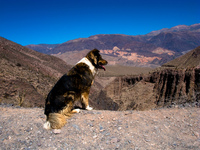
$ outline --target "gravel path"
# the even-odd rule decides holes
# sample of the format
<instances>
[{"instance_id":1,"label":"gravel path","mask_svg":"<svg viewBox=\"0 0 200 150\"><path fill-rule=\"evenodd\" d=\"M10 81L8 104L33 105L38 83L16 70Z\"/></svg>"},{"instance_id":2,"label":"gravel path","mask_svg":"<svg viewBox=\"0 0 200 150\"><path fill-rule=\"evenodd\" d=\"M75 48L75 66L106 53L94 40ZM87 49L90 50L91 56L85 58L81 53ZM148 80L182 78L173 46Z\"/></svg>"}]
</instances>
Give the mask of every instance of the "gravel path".
<instances>
[{"instance_id":1,"label":"gravel path","mask_svg":"<svg viewBox=\"0 0 200 150\"><path fill-rule=\"evenodd\" d=\"M37 108L21 108L5 106L0 106L0 150L12 149L16 150L21 149L29 150L34 149L43 150L45 149L50 150L59 149L70 150L85 149L90 150L106 149L104 150L113 149L134 149L145 150L149 149L162 150L169 149L186 150L190 149L195 150L200 149L200 108L182 108L180 109L176 108L147 111L102 111L97 110L89 111L82 110L79 114L75 114L62 129L61 134L55 134L50 130L46 130L42 128L43 124L45 121L45 115L43 115L43 109Z\"/></svg>"}]
</instances>

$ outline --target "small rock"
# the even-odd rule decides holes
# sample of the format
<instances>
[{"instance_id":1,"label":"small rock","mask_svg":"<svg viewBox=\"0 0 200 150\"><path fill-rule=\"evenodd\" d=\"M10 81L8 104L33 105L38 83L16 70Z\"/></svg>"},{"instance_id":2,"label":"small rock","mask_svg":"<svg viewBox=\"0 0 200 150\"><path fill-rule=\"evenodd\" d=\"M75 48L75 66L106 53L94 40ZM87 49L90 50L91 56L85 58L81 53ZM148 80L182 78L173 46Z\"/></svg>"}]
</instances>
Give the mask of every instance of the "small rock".
<instances>
[{"instance_id":1,"label":"small rock","mask_svg":"<svg viewBox=\"0 0 200 150\"><path fill-rule=\"evenodd\" d=\"M76 130L80 130L78 125L74 124L72 125Z\"/></svg>"},{"instance_id":2,"label":"small rock","mask_svg":"<svg viewBox=\"0 0 200 150\"><path fill-rule=\"evenodd\" d=\"M41 142L39 142L36 144L40 147L42 145Z\"/></svg>"},{"instance_id":3,"label":"small rock","mask_svg":"<svg viewBox=\"0 0 200 150\"><path fill-rule=\"evenodd\" d=\"M111 143L117 143L118 141L118 139L117 138L113 138L111 141Z\"/></svg>"},{"instance_id":4,"label":"small rock","mask_svg":"<svg viewBox=\"0 0 200 150\"><path fill-rule=\"evenodd\" d=\"M100 132L104 131L103 127L100 125L99 130L100 128Z\"/></svg>"}]
</instances>

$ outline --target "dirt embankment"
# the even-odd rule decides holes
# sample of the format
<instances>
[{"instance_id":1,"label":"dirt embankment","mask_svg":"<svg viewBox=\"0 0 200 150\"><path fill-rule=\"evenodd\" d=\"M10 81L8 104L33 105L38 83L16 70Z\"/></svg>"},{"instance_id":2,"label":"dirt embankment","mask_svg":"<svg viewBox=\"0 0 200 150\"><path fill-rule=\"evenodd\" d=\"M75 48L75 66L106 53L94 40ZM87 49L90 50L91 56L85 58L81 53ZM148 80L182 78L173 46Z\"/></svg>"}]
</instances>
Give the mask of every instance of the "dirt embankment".
<instances>
[{"instance_id":1,"label":"dirt embankment","mask_svg":"<svg viewBox=\"0 0 200 150\"><path fill-rule=\"evenodd\" d=\"M95 111L97 110L87 111L82 110L80 114L75 114L62 129L61 134L55 134L50 130L44 130L42 127L45 121L45 117L43 113L43 109L37 108L27 108L0 106L0 145L1 149L42 149L40 150L48 149L52 150L57 149L128 149L138 149L142 150L151 149L182 149L180 150L189 149L195 150L200 149L200 116L199 118L200 108L179 108L163 109L148 111Z\"/></svg>"}]
</instances>

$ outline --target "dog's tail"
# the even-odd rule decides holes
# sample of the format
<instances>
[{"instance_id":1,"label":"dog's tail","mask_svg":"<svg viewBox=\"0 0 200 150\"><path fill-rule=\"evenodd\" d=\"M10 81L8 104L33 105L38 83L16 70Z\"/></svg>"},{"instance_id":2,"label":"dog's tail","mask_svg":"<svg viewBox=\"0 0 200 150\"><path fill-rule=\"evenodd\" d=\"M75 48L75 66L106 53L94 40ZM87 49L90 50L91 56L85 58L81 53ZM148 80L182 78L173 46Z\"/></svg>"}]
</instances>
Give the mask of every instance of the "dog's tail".
<instances>
[{"instance_id":1,"label":"dog's tail","mask_svg":"<svg viewBox=\"0 0 200 150\"><path fill-rule=\"evenodd\" d=\"M81 110L76 109L74 110L73 110L69 112L55 113L51 113L48 115L47 120L44 124L43 127L48 130L49 129L61 129L66 123L66 119L70 118L74 113L77 113Z\"/></svg>"},{"instance_id":2,"label":"dog's tail","mask_svg":"<svg viewBox=\"0 0 200 150\"><path fill-rule=\"evenodd\" d=\"M47 121L45 122L43 127L46 129L61 129L66 123L66 118L63 114L57 113L50 113L47 118Z\"/></svg>"}]
</instances>

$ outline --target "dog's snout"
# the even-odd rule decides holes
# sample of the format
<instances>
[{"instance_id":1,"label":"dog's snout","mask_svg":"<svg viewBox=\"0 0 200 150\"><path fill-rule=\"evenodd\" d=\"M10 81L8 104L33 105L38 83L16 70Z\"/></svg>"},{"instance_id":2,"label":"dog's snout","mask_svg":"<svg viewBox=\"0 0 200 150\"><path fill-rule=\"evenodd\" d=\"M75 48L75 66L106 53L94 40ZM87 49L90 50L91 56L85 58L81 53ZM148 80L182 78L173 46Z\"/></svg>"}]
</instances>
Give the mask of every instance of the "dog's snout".
<instances>
[{"instance_id":1,"label":"dog's snout","mask_svg":"<svg viewBox=\"0 0 200 150\"><path fill-rule=\"evenodd\" d=\"M109 64L108 63L105 59L105 63L107 63L105 65Z\"/></svg>"},{"instance_id":2,"label":"dog's snout","mask_svg":"<svg viewBox=\"0 0 200 150\"><path fill-rule=\"evenodd\" d=\"M108 63L106 60L102 60L98 63L101 65L107 65Z\"/></svg>"}]
</instances>

